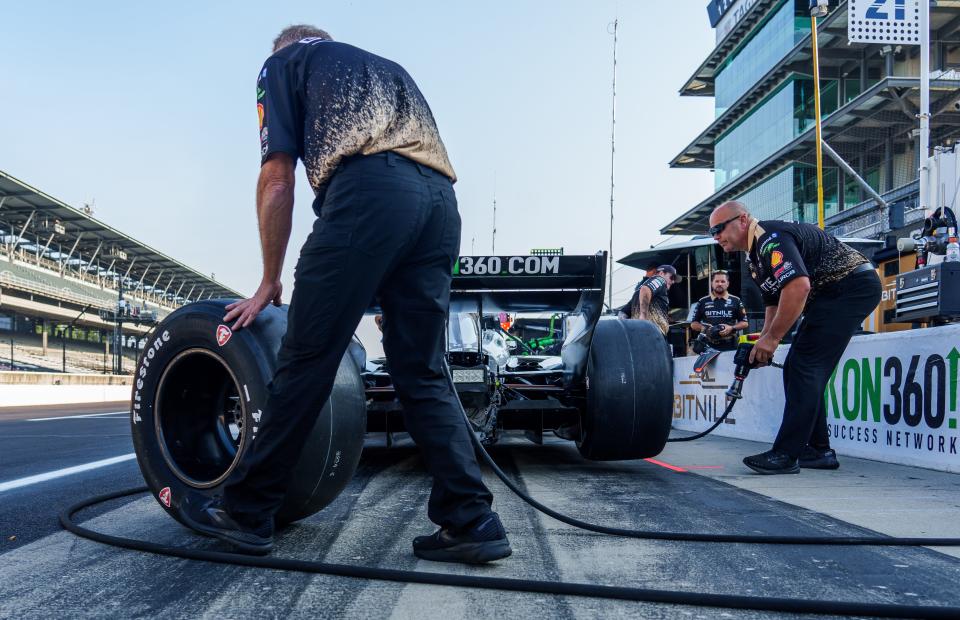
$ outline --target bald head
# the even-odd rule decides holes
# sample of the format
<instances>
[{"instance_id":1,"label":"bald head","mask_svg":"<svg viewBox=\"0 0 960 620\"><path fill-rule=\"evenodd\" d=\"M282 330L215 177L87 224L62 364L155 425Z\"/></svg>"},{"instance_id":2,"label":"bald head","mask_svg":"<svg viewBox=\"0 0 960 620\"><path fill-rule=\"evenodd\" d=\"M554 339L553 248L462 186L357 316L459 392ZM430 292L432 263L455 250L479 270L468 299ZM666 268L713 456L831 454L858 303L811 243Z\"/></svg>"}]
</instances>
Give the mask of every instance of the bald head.
<instances>
[{"instance_id":1,"label":"bald head","mask_svg":"<svg viewBox=\"0 0 960 620\"><path fill-rule=\"evenodd\" d=\"M709 220L712 235L725 252L748 251L748 234L751 216L745 205L736 201L729 201L716 208L711 214Z\"/></svg>"},{"instance_id":2,"label":"bald head","mask_svg":"<svg viewBox=\"0 0 960 620\"><path fill-rule=\"evenodd\" d=\"M728 219L735 216L743 214L750 215L748 210L743 203L736 201L729 201L722 204L713 211L713 215L722 217L724 219ZM713 222L713 217L711 217L711 226Z\"/></svg>"}]
</instances>

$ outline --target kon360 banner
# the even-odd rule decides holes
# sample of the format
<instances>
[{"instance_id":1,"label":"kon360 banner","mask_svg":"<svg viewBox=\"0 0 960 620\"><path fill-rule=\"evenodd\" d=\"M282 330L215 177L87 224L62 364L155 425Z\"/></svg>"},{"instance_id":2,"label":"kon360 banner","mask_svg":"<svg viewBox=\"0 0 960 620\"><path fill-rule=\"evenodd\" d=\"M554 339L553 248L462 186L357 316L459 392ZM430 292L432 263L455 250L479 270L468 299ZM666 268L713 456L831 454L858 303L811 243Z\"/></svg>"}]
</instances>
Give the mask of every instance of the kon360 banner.
<instances>
[{"instance_id":1,"label":"kon360 banner","mask_svg":"<svg viewBox=\"0 0 960 620\"><path fill-rule=\"evenodd\" d=\"M834 372L823 395L832 445L839 454L960 473L960 404L958 400L958 374L960 370L960 326L944 326L926 329L854 337ZM724 392L733 379L733 353L723 353L711 364L701 378L692 372L694 357L676 358L674 369L674 428L695 431L704 430L723 413L726 403ZM728 420L715 432L720 435L767 442L772 442L781 421L784 403L781 371L773 367L751 371L744 386L744 398L737 404ZM783 362L790 346L779 347L775 360Z\"/></svg>"}]
</instances>

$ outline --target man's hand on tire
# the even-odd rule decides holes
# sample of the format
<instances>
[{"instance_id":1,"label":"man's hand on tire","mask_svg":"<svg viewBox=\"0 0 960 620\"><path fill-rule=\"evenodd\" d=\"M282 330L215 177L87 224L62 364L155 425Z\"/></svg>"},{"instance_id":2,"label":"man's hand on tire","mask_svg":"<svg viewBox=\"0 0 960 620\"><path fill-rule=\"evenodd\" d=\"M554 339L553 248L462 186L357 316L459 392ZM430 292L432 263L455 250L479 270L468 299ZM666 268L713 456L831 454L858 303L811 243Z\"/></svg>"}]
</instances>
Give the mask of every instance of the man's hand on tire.
<instances>
[{"instance_id":1,"label":"man's hand on tire","mask_svg":"<svg viewBox=\"0 0 960 620\"><path fill-rule=\"evenodd\" d=\"M262 310L271 303L277 306L281 305L282 284L278 281L270 282L262 281L253 297L230 304L225 307L227 313L222 320L226 323L237 319L231 328L235 330L247 327L252 324Z\"/></svg>"}]
</instances>

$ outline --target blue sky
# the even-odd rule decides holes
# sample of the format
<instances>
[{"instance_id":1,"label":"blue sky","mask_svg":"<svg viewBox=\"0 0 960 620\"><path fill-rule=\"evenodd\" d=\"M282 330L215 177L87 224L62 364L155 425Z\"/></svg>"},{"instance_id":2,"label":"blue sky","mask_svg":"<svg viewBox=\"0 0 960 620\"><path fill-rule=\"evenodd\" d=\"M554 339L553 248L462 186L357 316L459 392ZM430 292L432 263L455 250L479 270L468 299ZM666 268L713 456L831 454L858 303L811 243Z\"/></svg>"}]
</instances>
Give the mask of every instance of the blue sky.
<instances>
[{"instance_id":1,"label":"blue sky","mask_svg":"<svg viewBox=\"0 0 960 620\"><path fill-rule=\"evenodd\" d=\"M710 172L670 170L666 163L713 119L712 99L679 98L677 90L714 46L703 0L645 1L491 1L480 3L426 1L254 2L36 2L8 5L0 22L0 62L4 86L0 169L76 207L95 198L95 217L245 293L252 293L260 279L260 253L254 209L254 186L259 166L255 81L274 36L287 24L305 22L327 29L334 37L392 59L406 67L428 99L460 179L456 187L464 224L461 253L491 253L492 197L497 196L497 254L523 254L536 247L564 247L567 253L589 253L608 248L612 37L607 26L619 15L615 253L617 258L661 240L657 229L713 192ZM300 170L294 229L284 274L285 290L291 290L293 262L312 221L311 192ZM615 301L627 297L639 272L622 268L614 278Z\"/></svg>"}]
</instances>

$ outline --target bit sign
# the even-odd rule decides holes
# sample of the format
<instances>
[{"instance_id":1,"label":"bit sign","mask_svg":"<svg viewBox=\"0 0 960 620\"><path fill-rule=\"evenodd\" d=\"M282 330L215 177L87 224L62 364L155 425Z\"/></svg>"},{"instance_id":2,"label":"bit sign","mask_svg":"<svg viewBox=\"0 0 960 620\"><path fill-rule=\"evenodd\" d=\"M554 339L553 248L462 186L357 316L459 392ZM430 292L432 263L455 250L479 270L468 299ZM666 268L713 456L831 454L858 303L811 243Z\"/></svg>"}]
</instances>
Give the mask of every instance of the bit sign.
<instances>
[{"instance_id":1,"label":"bit sign","mask_svg":"<svg viewBox=\"0 0 960 620\"><path fill-rule=\"evenodd\" d=\"M920 17L920 0L849 0L848 13L848 38L850 43L881 43L905 45L919 45L921 36Z\"/></svg>"}]
</instances>

